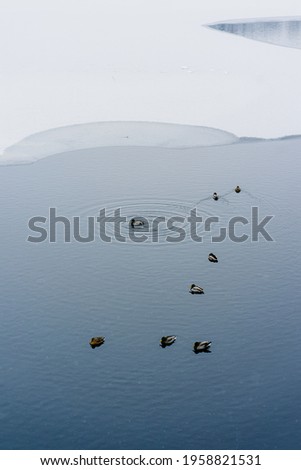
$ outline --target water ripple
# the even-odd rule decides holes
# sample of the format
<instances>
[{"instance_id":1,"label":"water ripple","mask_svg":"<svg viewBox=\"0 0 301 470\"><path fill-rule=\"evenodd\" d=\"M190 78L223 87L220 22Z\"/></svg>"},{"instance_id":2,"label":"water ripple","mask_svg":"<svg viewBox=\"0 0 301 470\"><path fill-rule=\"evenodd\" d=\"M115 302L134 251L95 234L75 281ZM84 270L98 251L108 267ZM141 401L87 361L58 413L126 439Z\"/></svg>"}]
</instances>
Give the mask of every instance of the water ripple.
<instances>
[{"instance_id":1,"label":"water ripple","mask_svg":"<svg viewBox=\"0 0 301 470\"><path fill-rule=\"evenodd\" d=\"M116 228L113 221L106 220L107 217L119 216L125 219L120 221L119 228L119 232L121 237L128 241L132 240L132 234L137 234L137 236L143 234L147 236L144 243L154 242L165 243L167 236L177 237L179 233L170 228L171 222L176 227L184 229L187 235L188 226L190 234L190 226L189 217L193 209L197 216L202 218L203 222L210 217L218 217L220 226L226 223L232 216L245 215L252 205L258 205L264 200L266 206L273 208L272 203L267 195L253 195L246 190L237 196L232 189L219 195L220 197L218 201L214 201L211 194L203 197L196 201L188 200L165 199L149 198L140 199L134 198L114 201L110 201L101 205L96 203L92 205L84 206L77 209L76 212L81 218L94 217L98 217L98 222L104 227L105 221L105 234L110 237L114 238ZM130 219L144 219L147 221L143 227L134 229L130 228ZM196 234L200 236L209 232L204 229L204 223L200 223L196 225ZM186 241L190 240L190 237L185 237Z\"/></svg>"}]
</instances>

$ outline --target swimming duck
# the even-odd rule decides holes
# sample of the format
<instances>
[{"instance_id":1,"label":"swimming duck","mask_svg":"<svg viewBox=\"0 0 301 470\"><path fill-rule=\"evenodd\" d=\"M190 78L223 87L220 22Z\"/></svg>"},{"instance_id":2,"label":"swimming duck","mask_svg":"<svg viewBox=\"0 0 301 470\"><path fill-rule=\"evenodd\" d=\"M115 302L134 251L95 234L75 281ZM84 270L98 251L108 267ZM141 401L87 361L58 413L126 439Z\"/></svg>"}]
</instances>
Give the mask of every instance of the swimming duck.
<instances>
[{"instance_id":1,"label":"swimming duck","mask_svg":"<svg viewBox=\"0 0 301 470\"><path fill-rule=\"evenodd\" d=\"M170 336L163 336L160 341L160 343L161 347L166 348L164 347L169 346L174 343L177 338L177 337L172 335Z\"/></svg>"},{"instance_id":2,"label":"swimming duck","mask_svg":"<svg viewBox=\"0 0 301 470\"><path fill-rule=\"evenodd\" d=\"M209 349L211 345L211 341L202 341L200 342L196 342L193 344L193 348L195 352L199 352L208 350L208 347Z\"/></svg>"},{"instance_id":3,"label":"swimming duck","mask_svg":"<svg viewBox=\"0 0 301 470\"><path fill-rule=\"evenodd\" d=\"M131 227L141 227L145 224L144 223L142 220L136 219L132 218L134 219L131 219L130 223Z\"/></svg>"},{"instance_id":4,"label":"swimming duck","mask_svg":"<svg viewBox=\"0 0 301 470\"><path fill-rule=\"evenodd\" d=\"M217 257L213 253L209 253L208 258L208 259L210 262L217 263L218 261Z\"/></svg>"},{"instance_id":5,"label":"swimming duck","mask_svg":"<svg viewBox=\"0 0 301 470\"><path fill-rule=\"evenodd\" d=\"M235 189L236 194L237 193L240 193L241 191L241 189L238 185Z\"/></svg>"},{"instance_id":6,"label":"swimming duck","mask_svg":"<svg viewBox=\"0 0 301 470\"><path fill-rule=\"evenodd\" d=\"M204 294L204 289L194 284L191 284L189 292L192 294Z\"/></svg>"},{"instance_id":7,"label":"swimming duck","mask_svg":"<svg viewBox=\"0 0 301 470\"><path fill-rule=\"evenodd\" d=\"M105 341L105 337L92 337L89 343L93 350L96 347L98 347L104 343Z\"/></svg>"},{"instance_id":8,"label":"swimming duck","mask_svg":"<svg viewBox=\"0 0 301 470\"><path fill-rule=\"evenodd\" d=\"M218 200L219 198L218 194L215 192L214 192L212 197L213 197L214 200Z\"/></svg>"}]
</instances>

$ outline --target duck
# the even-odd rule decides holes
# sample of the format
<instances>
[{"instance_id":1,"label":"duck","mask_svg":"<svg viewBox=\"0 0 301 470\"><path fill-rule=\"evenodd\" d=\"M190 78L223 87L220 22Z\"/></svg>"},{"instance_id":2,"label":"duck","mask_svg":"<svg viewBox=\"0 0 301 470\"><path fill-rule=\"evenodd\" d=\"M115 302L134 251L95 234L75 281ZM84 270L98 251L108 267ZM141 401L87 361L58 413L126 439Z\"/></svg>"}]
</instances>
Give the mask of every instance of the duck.
<instances>
[{"instance_id":1,"label":"duck","mask_svg":"<svg viewBox=\"0 0 301 470\"><path fill-rule=\"evenodd\" d=\"M176 341L177 337L173 335L169 335L171 336L163 336L160 341L160 343L161 347L165 348L166 346L170 346L172 344Z\"/></svg>"},{"instance_id":2,"label":"duck","mask_svg":"<svg viewBox=\"0 0 301 470\"><path fill-rule=\"evenodd\" d=\"M208 347L209 349L211 345L211 341L202 341L200 342L196 342L193 344L193 348L195 352L199 352L208 350Z\"/></svg>"},{"instance_id":3,"label":"duck","mask_svg":"<svg viewBox=\"0 0 301 470\"><path fill-rule=\"evenodd\" d=\"M198 286L194 284L191 284L189 292L192 294L204 294L204 290L203 288Z\"/></svg>"},{"instance_id":4,"label":"duck","mask_svg":"<svg viewBox=\"0 0 301 470\"><path fill-rule=\"evenodd\" d=\"M236 193L240 193L241 192L241 188L238 186L236 186L235 191Z\"/></svg>"},{"instance_id":5,"label":"duck","mask_svg":"<svg viewBox=\"0 0 301 470\"><path fill-rule=\"evenodd\" d=\"M89 343L93 350L96 347L98 347L104 343L105 341L105 337L101 337L102 336L98 337L92 337Z\"/></svg>"},{"instance_id":6,"label":"duck","mask_svg":"<svg viewBox=\"0 0 301 470\"><path fill-rule=\"evenodd\" d=\"M213 197L214 200L218 200L219 198L218 194L215 192L214 192L212 197Z\"/></svg>"},{"instance_id":7,"label":"duck","mask_svg":"<svg viewBox=\"0 0 301 470\"><path fill-rule=\"evenodd\" d=\"M217 257L213 253L209 253L208 258L208 259L210 262L217 263L218 261Z\"/></svg>"},{"instance_id":8,"label":"duck","mask_svg":"<svg viewBox=\"0 0 301 470\"><path fill-rule=\"evenodd\" d=\"M131 227L140 227L144 226L144 222L143 221L139 219L133 219L135 218L131 219L130 223Z\"/></svg>"}]
</instances>

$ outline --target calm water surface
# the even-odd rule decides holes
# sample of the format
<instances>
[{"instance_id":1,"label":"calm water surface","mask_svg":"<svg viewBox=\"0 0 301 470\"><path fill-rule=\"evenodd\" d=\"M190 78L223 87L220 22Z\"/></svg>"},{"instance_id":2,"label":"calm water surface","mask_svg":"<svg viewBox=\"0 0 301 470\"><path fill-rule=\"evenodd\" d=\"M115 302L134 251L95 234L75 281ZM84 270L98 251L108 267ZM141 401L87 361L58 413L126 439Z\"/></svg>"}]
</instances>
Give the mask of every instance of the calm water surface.
<instances>
[{"instance_id":1,"label":"calm water surface","mask_svg":"<svg viewBox=\"0 0 301 470\"><path fill-rule=\"evenodd\" d=\"M260 20L232 21L209 25L212 28L225 32L238 35L247 38L263 42L265 42L281 46L301 49L301 18L289 19L279 19L275 18L275 19Z\"/></svg>"},{"instance_id":2,"label":"calm water surface","mask_svg":"<svg viewBox=\"0 0 301 470\"><path fill-rule=\"evenodd\" d=\"M105 148L61 154L34 164L0 168L1 245L0 350L0 442L3 449L279 449L300 448L300 389L301 385L300 314L300 201L301 139L246 143L206 149L168 150L145 148ZM64 243L60 229L57 243L28 243L27 221L32 215L48 216L49 207L56 207L59 214L67 217L81 216L84 232L87 216L97 214L98 209L121 207L129 217L135 215L184 214L197 203L201 216L220 216L222 225L234 215L250 217L251 206L259 206L260 216L275 215L268 228L275 241L234 243L228 239L213 245L207 233L202 242L163 243L161 233L157 244L105 243L97 239L92 243ZM212 353L195 355L192 350L193 341L212 340ZM179 338L170 348L159 348L160 337L175 333ZM106 344L93 350L89 346L90 337L99 335L106 336ZM205 288L205 296L191 296L187 287L193 282ZM206 260L210 250L217 254L220 263L212 264ZM217 202L207 196L217 191L224 196ZM237 183L244 189L239 195L232 192Z\"/></svg>"}]
</instances>

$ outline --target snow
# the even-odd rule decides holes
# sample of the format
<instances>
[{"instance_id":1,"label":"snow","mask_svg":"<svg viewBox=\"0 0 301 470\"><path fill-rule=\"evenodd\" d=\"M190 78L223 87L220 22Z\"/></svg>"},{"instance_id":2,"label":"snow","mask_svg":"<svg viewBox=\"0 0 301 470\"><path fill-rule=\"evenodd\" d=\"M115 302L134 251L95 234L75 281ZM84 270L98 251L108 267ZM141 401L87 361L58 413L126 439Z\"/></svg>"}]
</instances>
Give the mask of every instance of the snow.
<instances>
[{"instance_id":1,"label":"snow","mask_svg":"<svg viewBox=\"0 0 301 470\"><path fill-rule=\"evenodd\" d=\"M49 129L90 122L127 121L170 122L223 129L237 135L269 138L301 133L301 122L299 118L301 106L300 84L301 80L300 50L284 48L245 39L235 35L224 34L204 26L209 23L238 18L301 16L300 0L243 0L213 0L209 1L189 0L164 1L160 0L64 0L26 0L2 0L0 23L0 100L1 104L0 123L0 150L8 147L30 135Z\"/></svg>"},{"instance_id":2,"label":"snow","mask_svg":"<svg viewBox=\"0 0 301 470\"><path fill-rule=\"evenodd\" d=\"M32 135L5 150L0 160L0 165L31 163L51 155L68 151L98 147L135 146L170 148L188 148L231 144L240 141L236 136L227 132L215 129L203 127L160 123L130 122L109 122L105 123L93 123L63 127Z\"/></svg>"}]
</instances>

